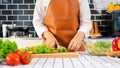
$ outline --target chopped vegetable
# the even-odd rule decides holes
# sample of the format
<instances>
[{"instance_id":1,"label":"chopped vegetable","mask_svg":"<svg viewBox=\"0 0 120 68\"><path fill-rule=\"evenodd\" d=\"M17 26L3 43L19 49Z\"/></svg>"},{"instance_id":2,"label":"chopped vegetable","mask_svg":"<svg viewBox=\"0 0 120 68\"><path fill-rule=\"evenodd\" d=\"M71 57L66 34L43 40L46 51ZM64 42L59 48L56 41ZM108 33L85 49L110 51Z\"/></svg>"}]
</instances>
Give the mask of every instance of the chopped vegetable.
<instances>
[{"instance_id":1,"label":"chopped vegetable","mask_svg":"<svg viewBox=\"0 0 120 68\"><path fill-rule=\"evenodd\" d=\"M4 40L0 39L0 59L3 58L5 58L8 53L13 52L18 49L16 42L13 42L9 40L2 41Z\"/></svg>"},{"instance_id":2,"label":"chopped vegetable","mask_svg":"<svg viewBox=\"0 0 120 68\"><path fill-rule=\"evenodd\" d=\"M58 50L59 53L66 52L68 50L64 47L59 47Z\"/></svg>"},{"instance_id":3,"label":"chopped vegetable","mask_svg":"<svg viewBox=\"0 0 120 68\"><path fill-rule=\"evenodd\" d=\"M22 53L27 52L33 54L33 50L28 47L24 48L22 48L20 49Z\"/></svg>"},{"instance_id":4,"label":"chopped vegetable","mask_svg":"<svg viewBox=\"0 0 120 68\"><path fill-rule=\"evenodd\" d=\"M42 54L53 53L54 51L54 49L53 48L49 48L49 47L43 44L36 46L33 47L35 48L31 47L33 48L29 47L19 49L24 53L24 52L28 52L32 54Z\"/></svg>"},{"instance_id":5,"label":"chopped vegetable","mask_svg":"<svg viewBox=\"0 0 120 68\"><path fill-rule=\"evenodd\" d=\"M40 45L32 47L21 48L21 50L20 48L21 52L24 52L22 53L27 52L28 52L32 54L45 54L54 53L55 51L55 49L53 48L51 48L43 44ZM57 50L59 53L66 52L68 50L64 47L60 46Z\"/></svg>"},{"instance_id":6,"label":"chopped vegetable","mask_svg":"<svg viewBox=\"0 0 120 68\"><path fill-rule=\"evenodd\" d=\"M111 48L112 44L110 43L98 41L97 42L87 45L87 50L90 54L97 55L106 55L106 53L111 51Z\"/></svg>"},{"instance_id":7,"label":"chopped vegetable","mask_svg":"<svg viewBox=\"0 0 120 68\"><path fill-rule=\"evenodd\" d=\"M41 54L53 53L54 51L54 49L53 48L49 48L49 47L43 44L40 45L35 47L34 46L33 53L36 54L40 54L43 53Z\"/></svg>"}]
</instances>

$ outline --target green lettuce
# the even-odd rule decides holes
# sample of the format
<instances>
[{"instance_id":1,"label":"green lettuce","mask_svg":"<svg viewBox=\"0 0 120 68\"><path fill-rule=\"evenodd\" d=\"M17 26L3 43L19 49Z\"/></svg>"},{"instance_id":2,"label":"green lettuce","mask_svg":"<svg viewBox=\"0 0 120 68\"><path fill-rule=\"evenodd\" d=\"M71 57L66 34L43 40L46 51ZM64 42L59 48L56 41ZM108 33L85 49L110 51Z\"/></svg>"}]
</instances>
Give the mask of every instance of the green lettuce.
<instances>
[{"instance_id":1,"label":"green lettuce","mask_svg":"<svg viewBox=\"0 0 120 68\"><path fill-rule=\"evenodd\" d=\"M3 58L5 58L8 53L13 52L18 49L18 47L15 41L13 42L9 40L2 41L4 40L0 39L0 59Z\"/></svg>"}]
</instances>

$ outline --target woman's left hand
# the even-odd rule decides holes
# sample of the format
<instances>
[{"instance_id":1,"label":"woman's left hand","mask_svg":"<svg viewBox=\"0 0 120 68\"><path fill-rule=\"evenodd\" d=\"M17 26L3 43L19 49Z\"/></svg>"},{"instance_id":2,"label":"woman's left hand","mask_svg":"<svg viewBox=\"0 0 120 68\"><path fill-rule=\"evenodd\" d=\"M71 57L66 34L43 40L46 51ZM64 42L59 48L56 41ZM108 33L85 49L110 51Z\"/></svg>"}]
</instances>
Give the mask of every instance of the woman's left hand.
<instances>
[{"instance_id":1,"label":"woman's left hand","mask_svg":"<svg viewBox=\"0 0 120 68\"><path fill-rule=\"evenodd\" d=\"M82 44L84 39L84 33L82 32L77 32L77 33L74 37L70 42L68 46L68 50L71 51L78 51Z\"/></svg>"}]
</instances>

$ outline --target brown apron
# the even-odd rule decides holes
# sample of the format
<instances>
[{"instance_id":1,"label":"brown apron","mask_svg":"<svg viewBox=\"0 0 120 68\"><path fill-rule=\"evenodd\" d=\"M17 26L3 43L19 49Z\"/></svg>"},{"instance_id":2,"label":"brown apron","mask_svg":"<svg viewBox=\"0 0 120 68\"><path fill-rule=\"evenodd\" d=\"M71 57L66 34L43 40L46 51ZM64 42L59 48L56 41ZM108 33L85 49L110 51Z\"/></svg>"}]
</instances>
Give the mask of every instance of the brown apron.
<instances>
[{"instance_id":1,"label":"brown apron","mask_svg":"<svg viewBox=\"0 0 120 68\"><path fill-rule=\"evenodd\" d=\"M49 31L51 31L56 38L59 44L60 45L61 45L67 48L70 42L77 32L78 28L79 30L79 24L80 26L79 21L80 23L79 19L79 15L80 9L78 0L51 0L48 7L45 18L44 19L44 24L48 27ZM82 46L81 45L80 50L84 50L84 47Z\"/></svg>"}]
</instances>

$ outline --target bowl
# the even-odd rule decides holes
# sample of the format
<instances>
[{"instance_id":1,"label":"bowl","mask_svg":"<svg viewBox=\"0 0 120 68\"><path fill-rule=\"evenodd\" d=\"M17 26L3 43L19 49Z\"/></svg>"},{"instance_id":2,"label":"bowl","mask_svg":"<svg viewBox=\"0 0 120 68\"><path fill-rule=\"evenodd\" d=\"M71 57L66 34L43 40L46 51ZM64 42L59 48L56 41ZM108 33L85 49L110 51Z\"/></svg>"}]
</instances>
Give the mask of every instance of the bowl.
<instances>
[{"instance_id":1,"label":"bowl","mask_svg":"<svg viewBox=\"0 0 120 68\"><path fill-rule=\"evenodd\" d=\"M111 41L103 40L90 40L86 42L86 49L89 54L94 55L103 56L107 55L107 53L111 51L112 44Z\"/></svg>"}]
</instances>

